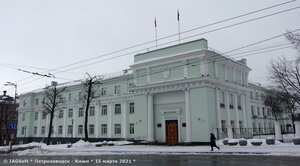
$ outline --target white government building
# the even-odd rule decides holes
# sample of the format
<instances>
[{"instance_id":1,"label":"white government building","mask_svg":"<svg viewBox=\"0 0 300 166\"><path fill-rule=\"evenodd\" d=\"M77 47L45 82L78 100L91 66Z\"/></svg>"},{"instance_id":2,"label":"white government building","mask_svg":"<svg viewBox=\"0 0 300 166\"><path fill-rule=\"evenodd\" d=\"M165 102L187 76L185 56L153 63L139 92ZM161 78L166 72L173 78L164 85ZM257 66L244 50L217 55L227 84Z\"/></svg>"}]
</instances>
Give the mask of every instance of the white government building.
<instances>
[{"instance_id":1,"label":"white government building","mask_svg":"<svg viewBox=\"0 0 300 166\"><path fill-rule=\"evenodd\" d=\"M180 143L187 143L204 144L209 142L210 133L215 133L218 138L231 137L242 137L246 128L256 132L268 133L273 126L274 118L269 110L263 103L265 92L261 86L249 83L248 76L251 69L247 67L246 58L237 61L226 57L208 48L207 39L197 40L139 54L134 56L134 63L128 70L124 70L120 75L103 77L100 87L101 97L94 99L91 105L88 119L89 137L91 141L128 139L138 141L142 140L173 144ZM84 138L84 104L80 99L84 92L83 80L57 85L57 87L68 87L63 96L66 101L55 114L53 126L53 132L51 141L54 145ZM46 140L49 128L49 116L43 113L42 101L45 100L45 89L40 89L20 96L17 139L21 143Z\"/></svg>"}]
</instances>

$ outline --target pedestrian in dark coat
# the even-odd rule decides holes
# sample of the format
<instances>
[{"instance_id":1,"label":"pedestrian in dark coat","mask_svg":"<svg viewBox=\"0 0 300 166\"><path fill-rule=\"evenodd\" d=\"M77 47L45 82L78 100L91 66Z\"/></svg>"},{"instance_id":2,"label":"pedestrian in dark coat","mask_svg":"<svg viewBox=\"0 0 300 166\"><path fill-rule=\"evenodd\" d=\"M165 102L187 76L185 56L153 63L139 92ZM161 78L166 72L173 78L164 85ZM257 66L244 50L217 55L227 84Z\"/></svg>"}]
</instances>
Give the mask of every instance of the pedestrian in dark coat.
<instances>
[{"instance_id":1,"label":"pedestrian in dark coat","mask_svg":"<svg viewBox=\"0 0 300 166\"><path fill-rule=\"evenodd\" d=\"M213 151L213 147L215 147L219 149L220 151L220 149L216 144L216 138L214 134L212 133L211 132L210 141L211 151Z\"/></svg>"}]
</instances>

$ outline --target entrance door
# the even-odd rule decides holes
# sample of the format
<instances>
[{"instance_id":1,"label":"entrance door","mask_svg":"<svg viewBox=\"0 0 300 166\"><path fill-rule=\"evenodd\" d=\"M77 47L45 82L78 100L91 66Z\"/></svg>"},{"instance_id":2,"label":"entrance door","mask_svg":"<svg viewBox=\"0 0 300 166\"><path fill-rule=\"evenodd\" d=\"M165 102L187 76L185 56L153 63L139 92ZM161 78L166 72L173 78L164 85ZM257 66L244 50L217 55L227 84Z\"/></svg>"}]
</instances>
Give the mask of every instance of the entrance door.
<instances>
[{"instance_id":1,"label":"entrance door","mask_svg":"<svg viewBox=\"0 0 300 166\"><path fill-rule=\"evenodd\" d=\"M177 143L178 143L178 121L176 120L166 120L166 143L172 145L173 145Z\"/></svg>"}]
</instances>

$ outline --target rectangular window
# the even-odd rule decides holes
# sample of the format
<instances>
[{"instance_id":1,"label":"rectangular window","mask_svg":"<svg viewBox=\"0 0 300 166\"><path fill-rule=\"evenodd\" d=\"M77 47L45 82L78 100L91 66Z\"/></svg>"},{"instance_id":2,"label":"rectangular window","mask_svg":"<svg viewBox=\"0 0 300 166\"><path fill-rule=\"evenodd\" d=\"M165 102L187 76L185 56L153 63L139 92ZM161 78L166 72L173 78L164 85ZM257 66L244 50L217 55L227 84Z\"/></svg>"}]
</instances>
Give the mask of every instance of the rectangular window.
<instances>
[{"instance_id":1,"label":"rectangular window","mask_svg":"<svg viewBox=\"0 0 300 166\"><path fill-rule=\"evenodd\" d=\"M225 132L226 130L226 120L221 120L221 126L222 132Z\"/></svg>"},{"instance_id":2,"label":"rectangular window","mask_svg":"<svg viewBox=\"0 0 300 166\"><path fill-rule=\"evenodd\" d=\"M252 125L253 125L253 131L256 132L257 130L256 123L254 121Z\"/></svg>"},{"instance_id":3,"label":"rectangular window","mask_svg":"<svg viewBox=\"0 0 300 166\"><path fill-rule=\"evenodd\" d=\"M241 110L241 95L237 95L237 100L238 110Z\"/></svg>"},{"instance_id":4,"label":"rectangular window","mask_svg":"<svg viewBox=\"0 0 300 166\"><path fill-rule=\"evenodd\" d=\"M93 135L94 133L94 125L89 125L89 134Z\"/></svg>"},{"instance_id":5,"label":"rectangular window","mask_svg":"<svg viewBox=\"0 0 300 166\"><path fill-rule=\"evenodd\" d=\"M260 113L260 109L261 108L257 107L257 114L259 117Z\"/></svg>"},{"instance_id":6,"label":"rectangular window","mask_svg":"<svg viewBox=\"0 0 300 166\"><path fill-rule=\"evenodd\" d=\"M83 108L79 108L78 117L83 117Z\"/></svg>"},{"instance_id":7,"label":"rectangular window","mask_svg":"<svg viewBox=\"0 0 300 166\"><path fill-rule=\"evenodd\" d=\"M38 112L35 112L35 114L34 119L37 120L38 120Z\"/></svg>"},{"instance_id":8,"label":"rectangular window","mask_svg":"<svg viewBox=\"0 0 300 166\"><path fill-rule=\"evenodd\" d=\"M62 134L63 130L63 126L58 126L58 133L59 135Z\"/></svg>"},{"instance_id":9,"label":"rectangular window","mask_svg":"<svg viewBox=\"0 0 300 166\"><path fill-rule=\"evenodd\" d=\"M26 127L22 127L21 134L24 135L25 135L25 133Z\"/></svg>"},{"instance_id":10,"label":"rectangular window","mask_svg":"<svg viewBox=\"0 0 300 166\"><path fill-rule=\"evenodd\" d=\"M45 126L42 126L41 129L41 134L45 134Z\"/></svg>"},{"instance_id":11,"label":"rectangular window","mask_svg":"<svg viewBox=\"0 0 300 166\"><path fill-rule=\"evenodd\" d=\"M128 90L129 88L129 93L133 93L132 87L133 88L134 87L134 83L132 81L130 84L129 82L129 86Z\"/></svg>"},{"instance_id":12,"label":"rectangular window","mask_svg":"<svg viewBox=\"0 0 300 166\"><path fill-rule=\"evenodd\" d=\"M134 134L134 123L130 123L129 126L129 134Z\"/></svg>"},{"instance_id":13,"label":"rectangular window","mask_svg":"<svg viewBox=\"0 0 300 166\"><path fill-rule=\"evenodd\" d=\"M114 88L115 93L113 94L120 94L121 90L120 85L116 85Z\"/></svg>"},{"instance_id":14,"label":"rectangular window","mask_svg":"<svg viewBox=\"0 0 300 166\"><path fill-rule=\"evenodd\" d=\"M94 106L90 107L89 117L90 116L94 116L95 114L95 107Z\"/></svg>"},{"instance_id":15,"label":"rectangular window","mask_svg":"<svg viewBox=\"0 0 300 166\"><path fill-rule=\"evenodd\" d=\"M42 119L46 119L47 114L48 113L44 112L42 114Z\"/></svg>"},{"instance_id":16,"label":"rectangular window","mask_svg":"<svg viewBox=\"0 0 300 166\"><path fill-rule=\"evenodd\" d=\"M259 97L258 92L256 92L256 98L258 101Z\"/></svg>"},{"instance_id":17,"label":"rectangular window","mask_svg":"<svg viewBox=\"0 0 300 166\"><path fill-rule=\"evenodd\" d=\"M254 92L250 91L250 98L253 99L253 93Z\"/></svg>"},{"instance_id":18,"label":"rectangular window","mask_svg":"<svg viewBox=\"0 0 300 166\"><path fill-rule=\"evenodd\" d=\"M121 104L115 104L115 114L121 114Z\"/></svg>"},{"instance_id":19,"label":"rectangular window","mask_svg":"<svg viewBox=\"0 0 300 166\"><path fill-rule=\"evenodd\" d=\"M267 115L265 111L265 109L266 108L262 107L262 113L265 118Z\"/></svg>"},{"instance_id":20,"label":"rectangular window","mask_svg":"<svg viewBox=\"0 0 300 166\"><path fill-rule=\"evenodd\" d=\"M242 129L243 127L243 122L241 121L239 121L239 128Z\"/></svg>"},{"instance_id":21,"label":"rectangular window","mask_svg":"<svg viewBox=\"0 0 300 166\"><path fill-rule=\"evenodd\" d=\"M231 120L230 123L232 128L235 128L235 124L234 120Z\"/></svg>"},{"instance_id":22,"label":"rectangular window","mask_svg":"<svg viewBox=\"0 0 300 166\"><path fill-rule=\"evenodd\" d=\"M79 136L81 134L83 134L83 125L78 125L78 132Z\"/></svg>"},{"instance_id":23,"label":"rectangular window","mask_svg":"<svg viewBox=\"0 0 300 166\"><path fill-rule=\"evenodd\" d=\"M83 99L82 92L79 92L78 97L79 95L79 100L82 100Z\"/></svg>"},{"instance_id":24,"label":"rectangular window","mask_svg":"<svg viewBox=\"0 0 300 166\"><path fill-rule=\"evenodd\" d=\"M230 109L234 109L233 102L233 94L229 94L229 107Z\"/></svg>"},{"instance_id":25,"label":"rectangular window","mask_svg":"<svg viewBox=\"0 0 300 166\"><path fill-rule=\"evenodd\" d=\"M107 115L107 105L102 105L101 110L101 115Z\"/></svg>"},{"instance_id":26,"label":"rectangular window","mask_svg":"<svg viewBox=\"0 0 300 166\"><path fill-rule=\"evenodd\" d=\"M134 114L134 103L130 103L129 106L130 106L129 111L130 114Z\"/></svg>"},{"instance_id":27,"label":"rectangular window","mask_svg":"<svg viewBox=\"0 0 300 166\"><path fill-rule=\"evenodd\" d=\"M107 133L107 124L102 124L101 127L101 133L102 135L106 135Z\"/></svg>"},{"instance_id":28,"label":"rectangular window","mask_svg":"<svg viewBox=\"0 0 300 166\"><path fill-rule=\"evenodd\" d=\"M73 109L69 109L68 112L68 117L71 118L73 117Z\"/></svg>"},{"instance_id":29,"label":"rectangular window","mask_svg":"<svg viewBox=\"0 0 300 166\"><path fill-rule=\"evenodd\" d=\"M251 112L253 117L257 116L256 115L254 110L254 106L251 106Z\"/></svg>"},{"instance_id":30,"label":"rectangular window","mask_svg":"<svg viewBox=\"0 0 300 166\"><path fill-rule=\"evenodd\" d=\"M101 96L106 96L107 94L107 89L108 88L104 87L102 88L101 89Z\"/></svg>"},{"instance_id":31,"label":"rectangular window","mask_svg":"<svg viewBox=\"0 0 300 166\"><path fill-rule=\"evenodd\" d=\"M121 124L115 124L115 134L121 134Z\"/></svg>"},{"instance_id":32,"label":"rectangular window","mask_svg":"<svg viewBox=\"0 0 300 166\"><path fill-rule=\"evenodd\" d=\"M70 102L72 98L71 93L69 93L68 98L68 99Z\"/></svg>"},{"instance_id":33,"label":"rectangular window","mask_svg":"<svg viewBox=\"0 0 300 166\"><path fill-rule=\"evenodd\" d=\"M224 92L220 92L219 96L220 94L219 99L220 100L219 103L220 101L220 106L221 108L225 108L225 93Z\"/></svg>"},{"instance_id":34,"label":"rectangular window","mask_svg":"<svg viewBox=\"0 0 300 166\"><path fill-rule=\"evenodd\" d=\"M36 99L35 102L36 105L40 104L39 103L39 99Z\"/></svg>"},{"instance_id":35,"label":"rectangular window","mask_svg":"<svg viewBox=\"0 0 300 166\"><path fill-rule=\"evenodd\" d=\"M37 135L37 127L35 125L33 133L35 135Z\"/></svg>"},{"instance_id":36,"label":"rectangular window","mask_svg":"<svg viewBox=\"0 0 300 166\"><path fill-rule=\"evenodd\" d=\"M72 125L68 125L68 134L72 134L73 132L73 126Z\"/></svg>"},{"instance_id":37,"label":"rectangular window","mask_svg":"<svg viewBox=\"0 0 300 166\"><path fill-rule=\"evenodd\" d=\"M22 114L22 121L25 121L25 115L27 114L23 113Z\"/></svg>"},{"instance_id":38,"label":"rectangular window","mask_svg":"<svg viewBox=\"0 0 300 166\"><path fill-rule=\"evenodd\" d=\"M63 110L59 110L59 118L63 118Z\"/></svg>"}]
</instances>

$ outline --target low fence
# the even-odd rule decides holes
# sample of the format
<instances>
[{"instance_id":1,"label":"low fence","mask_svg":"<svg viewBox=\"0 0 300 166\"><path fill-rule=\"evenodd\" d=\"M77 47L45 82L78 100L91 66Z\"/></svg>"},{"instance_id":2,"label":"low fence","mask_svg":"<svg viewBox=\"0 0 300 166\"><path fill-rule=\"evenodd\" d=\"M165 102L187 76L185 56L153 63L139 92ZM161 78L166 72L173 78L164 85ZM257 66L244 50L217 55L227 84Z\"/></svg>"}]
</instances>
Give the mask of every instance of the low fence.
<instances>
[{"instance_id":1,"label":"low fence","mask_svg":"<svg viewBox=\"0 0 300 166\"><path fill-rule=\"evenodd\" d=\"M248 138L267 136L274 135L275 138L275 129L273 128L231 128L232 130L233 138L237 139L241 138L250 139ZM217 128L217 139L221 139L228 138L228 133L227 128L221 128L223 129ZM294 134L294 130L292 128L286 129L287 128L282 128L281 131L282 134Z\"/></svg>"}]
</instances>

